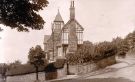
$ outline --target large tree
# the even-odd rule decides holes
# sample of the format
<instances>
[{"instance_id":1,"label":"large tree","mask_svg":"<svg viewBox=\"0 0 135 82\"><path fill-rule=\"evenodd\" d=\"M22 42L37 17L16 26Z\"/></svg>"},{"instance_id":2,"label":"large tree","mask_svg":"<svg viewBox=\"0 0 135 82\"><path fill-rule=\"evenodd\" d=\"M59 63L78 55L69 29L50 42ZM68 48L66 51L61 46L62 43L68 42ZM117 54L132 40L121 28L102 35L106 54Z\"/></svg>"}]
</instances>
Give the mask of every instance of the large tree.
<instances>
[{"instance_id":1,"label":"large tree","mask_svg":"<svg viewBox=\"0 0 135 82\"><path fill-rule=\"evenodd\" d=\"M12 28L12 29L16 28L19 31L29 31L29 29L34 29L38 30L42 29L45 22L44 21L40 15L39 16L38 11L43 9L43 8L47 6L48 2L47 0L0 0L0 24L3 24Z\"/></svg>"},{"instance_id":2,"label":"large tree","mask_svg":"<svg viewBox=\"0 0 135 82\"><path fill-rule=\"evenodd\" d=\"M41 47L38 45L34 48L33 46L31 49L30 49L28 57L29 61L30 64L34 65L34 66L36 69L36 80L38 80L38 69L39 67L44 65L45 63L45 54Z\"/></svg>"}]
</instances>

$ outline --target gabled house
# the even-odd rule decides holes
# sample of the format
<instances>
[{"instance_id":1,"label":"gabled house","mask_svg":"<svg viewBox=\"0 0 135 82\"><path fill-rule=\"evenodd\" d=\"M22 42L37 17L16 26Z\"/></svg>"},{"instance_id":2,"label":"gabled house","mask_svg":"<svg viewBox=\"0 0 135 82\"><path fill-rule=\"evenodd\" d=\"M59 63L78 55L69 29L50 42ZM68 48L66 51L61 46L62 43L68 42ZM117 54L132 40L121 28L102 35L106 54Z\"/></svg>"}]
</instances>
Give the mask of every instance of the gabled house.
<instances>
[{"instance_id":1,"label":"gabled house","mask_svg":"<svg viewBox=\"0 0 135 82\"><path fill-rule=\"evenodd\" d=\"M83 33L84 29L79 23L76 19L75 16L75 10L74 1L71 1L70 12L70 17L69 21L65 24L59 11L58 9L58 12L52 25L52 34L50 35L45 35L44 38L44 49L46 53L48 59L50 60L54 60L58 58L65 58L66 54L69 53L74 53L76 52L78 47L83 44Z\"/></svg>"}]
</instances>

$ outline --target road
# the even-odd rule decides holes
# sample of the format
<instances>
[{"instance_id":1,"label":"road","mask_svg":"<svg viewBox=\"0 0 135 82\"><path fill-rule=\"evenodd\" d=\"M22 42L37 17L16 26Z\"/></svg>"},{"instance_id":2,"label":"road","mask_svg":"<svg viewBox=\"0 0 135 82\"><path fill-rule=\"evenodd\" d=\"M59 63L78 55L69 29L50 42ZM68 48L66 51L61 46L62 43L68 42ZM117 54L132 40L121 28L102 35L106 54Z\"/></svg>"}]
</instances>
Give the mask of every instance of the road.
<instances>
[{"instance_id":1,"label":"road","mask_svg":"<svg viewBox=\"0 0 135 82\"><path fill-rule=\"evenodd\" d=\"M129 80L128 79L118 78L116 78L118 79L114 78L99 78L95 79L69 79L63 80L51 81L52 82L134 82Z\"/></svg>"},{"instance_id":2,"label":"road","mask_svg":"<svg viewBox=\"0 0 135 82\"><path fill-rule=\"evenodd\" d=\"M83 78L89 79L94 78L123 78L128 79L134 81L135 81L135 74L134 76L135 72L135 59L127 58L126 59L122 59L118 60L120 61L120 63L110 66L101 71L103 73L98 74L94 76L95 75L91 76L87 75Z\"/></svg>"}]
</instances>

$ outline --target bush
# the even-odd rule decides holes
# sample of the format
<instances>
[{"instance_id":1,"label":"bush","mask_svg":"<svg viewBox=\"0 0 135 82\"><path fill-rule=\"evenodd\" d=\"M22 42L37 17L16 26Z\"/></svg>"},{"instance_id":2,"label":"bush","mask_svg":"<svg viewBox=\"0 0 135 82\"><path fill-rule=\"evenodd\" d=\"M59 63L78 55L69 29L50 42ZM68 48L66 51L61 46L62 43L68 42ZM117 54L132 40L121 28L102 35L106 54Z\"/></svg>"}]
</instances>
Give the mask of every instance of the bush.
<instances>
[{"instance_id":1,"label":"bush","mask_svg":"<svg viewBox=\"0 0 135 82\"><path fill-rule=\"evenodd\" d=\"M22 75L26 74L35 73L35 69L33 65L29 64L20 64L22 65L17 65L7 68L9 69L6 73L7 76L13 76L18 75ZM40 66L38 71L42 72L43 70L44 72L44 66Z\"/></svg>"},{"instance_id":2,"label":"bush","mask_svg":"<svg viewBox=\"0 0 135 82\"><path fill-rule=\"evenodd\" d=\"M101 42L103 43L99 43L99 44L95 46L94 54L95 53L93 58L91 59L96 60L100 60L111 56L116 55L117 51L117 49L116 45L115 45L110 42Z\"/></svg>"},{"instance_id":3,"label":"bush","mask_svg":"<svg viewBox=\"0 0 135 82\"><path fill-rule=\"evenodd\" d=\"M97 61L114 55L117 53L117 46L111 42L102 42L96 45L92 44L91 42L85 41L83 45L79 47L77 51L75 52L77 53L69 53L66 55L67 61L68 59L69 64L79 64L84 63Z\"/></svg>"}]
</instances>

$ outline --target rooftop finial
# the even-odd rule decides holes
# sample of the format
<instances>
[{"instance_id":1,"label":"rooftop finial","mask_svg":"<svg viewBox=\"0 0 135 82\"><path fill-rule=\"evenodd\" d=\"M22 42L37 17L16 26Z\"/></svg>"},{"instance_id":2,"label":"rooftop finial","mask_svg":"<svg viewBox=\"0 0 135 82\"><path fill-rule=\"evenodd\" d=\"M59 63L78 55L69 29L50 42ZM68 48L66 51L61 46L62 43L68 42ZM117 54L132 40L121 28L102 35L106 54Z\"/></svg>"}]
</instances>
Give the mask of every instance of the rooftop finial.
<instances>
[{"instance_id":1,"label":"rooftop finial","mask_svg":"<svg viewBox=\"0 0 135 82\"><path fill-rule=\"evenodd\" d=\"M59 12L59 6L58 8L58 14Z\"/></svg>"},{"instance_id":2,"label":"rooftop finial","mask_svg":"<svg viewBox=\"0 0 135 82\"><path fill-rule=\"evenodd\" d=\"M63 21L63 20L60 13L59 8L58 7L58 12L56 16L54 21L56 22L57 20L57 22L60 21L58 22L62 21Z\"/></svg>"}]
</instances>

